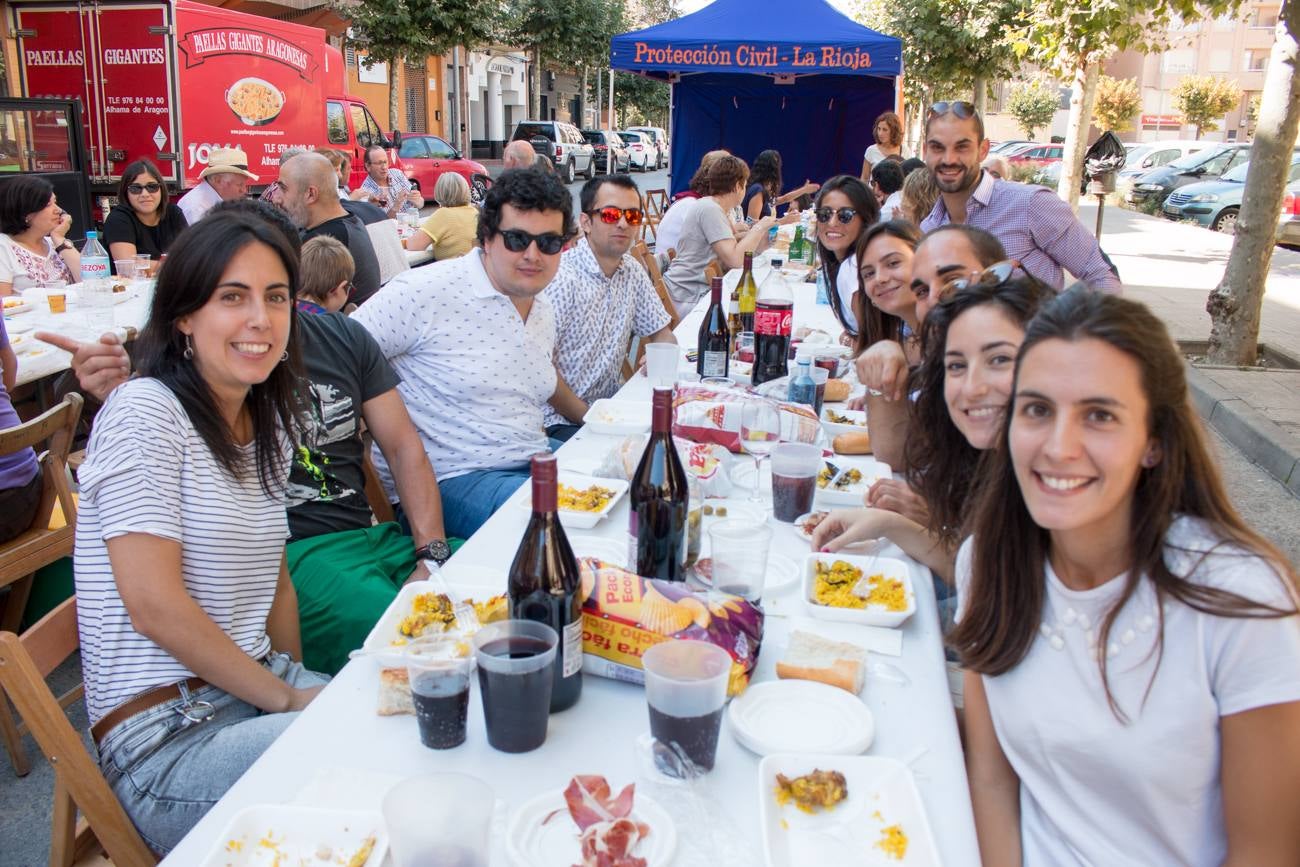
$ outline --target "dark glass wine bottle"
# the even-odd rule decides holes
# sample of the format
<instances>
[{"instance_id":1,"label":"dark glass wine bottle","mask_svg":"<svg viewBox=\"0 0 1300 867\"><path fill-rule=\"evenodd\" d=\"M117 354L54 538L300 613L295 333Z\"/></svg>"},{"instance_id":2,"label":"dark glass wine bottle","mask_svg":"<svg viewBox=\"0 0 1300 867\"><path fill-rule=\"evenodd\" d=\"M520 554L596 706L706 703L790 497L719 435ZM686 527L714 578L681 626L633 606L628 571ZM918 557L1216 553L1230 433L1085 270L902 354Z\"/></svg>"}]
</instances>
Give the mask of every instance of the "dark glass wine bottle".
<instances>
[{"instance_id":1,"label":"dark glass wine bottle","mask_svg":"<svg viewBox=\"0 0 1300 867\"><path fill-rule=\"evenodd\" d=\"M531 462L532 515L509 571L507 590L511 618L542 622L555 630L559 639L554 665L554 681L550 708L552 712L564 710L578 701L582 686L582 625L579 566L558 516L557 505L557 460L553 453L535 455Z\"/></svg>"},{"instance_id":2,"label":"dark glass wine bottle","mask_svg":"<svg viewBox=\"0 0 1300 867\"><path fill-rule=\"evenodd\" d=\"M669 387L654 388L651 435L630 484L629 560L638 574L644 577L674 581L685 581L684 562L689 496L686 474L672 440L673 390Z\"/></svg>"},{"instance_id":3,"label":"dark glass wine bottle","mask_svg":"<svg viewBox=\"0 0 1300 867\"><path fill-rule=\"evenodd\" d=\"M727 377L729 368L730 334L726 319L726 313L722 305L722 278L716 277L711 280L711 302L704 315L698 335L697 353L697 372L701 378L710 377Z\"/></svg>"}]
</instances>

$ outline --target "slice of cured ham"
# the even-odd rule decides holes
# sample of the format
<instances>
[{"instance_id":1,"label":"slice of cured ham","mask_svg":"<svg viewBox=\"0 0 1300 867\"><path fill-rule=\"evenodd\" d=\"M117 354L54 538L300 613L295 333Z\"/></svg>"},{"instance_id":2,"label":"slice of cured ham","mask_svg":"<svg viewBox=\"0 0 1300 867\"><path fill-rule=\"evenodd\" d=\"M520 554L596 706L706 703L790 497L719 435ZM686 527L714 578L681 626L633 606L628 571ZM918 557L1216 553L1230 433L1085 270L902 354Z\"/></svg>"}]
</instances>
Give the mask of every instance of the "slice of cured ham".
<instances>
[{"instance_id":1,"label":"slice of cured ham","mask_svg":"<svg viewBox=\"0 0 1300 867\"><path fill-rule=\"evenodd\" d=\"M565 791L564 795L571 817L580 830L584 831L593 824L627 818L631 813L634 796L635 784L628 784L616 798L611 798L611 789L604 777L596 775L580 775L574 777Z\"/></svg>"},{"instance_id":2,"label":"slice of cured ham","mask_svg":"<svg viewBox=\"0 0 1300 867\"><path fill-rule=\"evenodd\" d=\"M580 837L583 863L574 867L647 867L647 860L630 854L643 835L641 826L626 817L609 822L602 822L589 826Z\"/></svg>"}]
</instances>

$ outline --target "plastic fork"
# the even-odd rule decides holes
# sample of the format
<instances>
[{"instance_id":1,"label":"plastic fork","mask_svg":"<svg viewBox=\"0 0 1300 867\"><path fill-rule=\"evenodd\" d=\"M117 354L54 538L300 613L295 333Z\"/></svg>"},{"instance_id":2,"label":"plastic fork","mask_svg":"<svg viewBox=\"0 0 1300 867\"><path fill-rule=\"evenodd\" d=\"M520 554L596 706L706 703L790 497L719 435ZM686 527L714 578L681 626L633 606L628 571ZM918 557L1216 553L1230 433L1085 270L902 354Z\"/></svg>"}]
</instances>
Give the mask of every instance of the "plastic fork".
<instances>
[{"instance_id":1,"label":"plastic fork","mask_svg":"<svg viewBox=\"0 0 1300 867\"><path fill-rule=\"evenodd\" d=\"M463 601L449 587L437 563L431 560L424 560L429 573L429 580L440 594L445 595L452 603L457 628L464 634L471 634L481 629L481 624L473 606Z\"/></svg>"}]
</instances>

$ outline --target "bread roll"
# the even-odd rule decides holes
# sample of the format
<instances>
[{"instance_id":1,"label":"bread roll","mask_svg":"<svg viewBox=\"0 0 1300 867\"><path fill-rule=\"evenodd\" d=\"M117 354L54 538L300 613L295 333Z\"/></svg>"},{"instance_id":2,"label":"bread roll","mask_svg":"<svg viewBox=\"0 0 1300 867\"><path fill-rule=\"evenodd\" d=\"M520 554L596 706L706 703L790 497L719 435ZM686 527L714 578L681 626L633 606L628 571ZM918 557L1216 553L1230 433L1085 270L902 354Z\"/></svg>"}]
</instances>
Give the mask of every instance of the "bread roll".
<instances>
[{"instance_id":1,"label":"bread roll","mask_svg":"<svg viewBox=\"0 0 1300 867\"><path fill-rule=\"evenodd\" d=\"M832 445L835 453L852 455L859 454L870 454L872 450L869 432L863 431L850 433L840 434L834 437Z\"/></svg>"},{"instance_id":2,"label":"bread roll","mask_svg":"<svg viewBox=\"0 0 1300 867\"><path fill-rule=\"evenodd\" d=\"M383 715L414 714L415 710L409 684L408 670L404 668L383 668L380 673L380 681L377 713Z\"/></svg>"},{"instance_id":3,"label":"bread roll","mask_svg":"<svg viewBox=\"0 0 1300 867\"><path fill-rule=\"evenodd\" d=\"M851 392L851 384L845 380L832 378L828 379L824 391L824 402L838 402L847 400Z\"/></svg>"},{"instance_id":4,"label":"bread roll","mask_svg":"<svg viewBox=\"0 0 1300 867\"><path fill-rule=\"evenodd\" d=\"M812 633L796 630L791 633L785 657L775 665L779 679L805 679L823 683L840 688L855 694L860 692L865 682L866 650L855 644L833 641Z\"/></svg>"}]
</instances>

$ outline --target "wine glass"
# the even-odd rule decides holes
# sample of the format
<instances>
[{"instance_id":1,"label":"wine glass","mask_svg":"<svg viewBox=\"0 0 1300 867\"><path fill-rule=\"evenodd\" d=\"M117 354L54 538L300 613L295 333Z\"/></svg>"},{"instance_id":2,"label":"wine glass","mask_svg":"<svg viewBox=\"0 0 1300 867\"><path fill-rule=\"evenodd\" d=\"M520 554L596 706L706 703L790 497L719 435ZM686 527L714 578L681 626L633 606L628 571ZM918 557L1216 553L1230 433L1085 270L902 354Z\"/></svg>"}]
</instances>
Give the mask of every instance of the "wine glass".
<instances>
[{"instance_id":1,"label":"wine glass","mask_svg":"<svg viewBox=\"0 0 1300 867\"><path fill-rule=\"evenodd\" d=\"M741 414L740 443L743 450L754 458L755 470L755 478L750 497L750 502L762 502L761 485L761 464L779 442L780 416L775 406L763 400L755 400L744 403Z\"/></svg>"}]
</instances>

